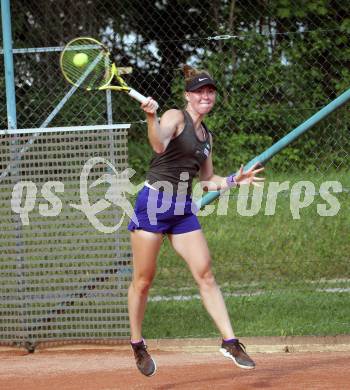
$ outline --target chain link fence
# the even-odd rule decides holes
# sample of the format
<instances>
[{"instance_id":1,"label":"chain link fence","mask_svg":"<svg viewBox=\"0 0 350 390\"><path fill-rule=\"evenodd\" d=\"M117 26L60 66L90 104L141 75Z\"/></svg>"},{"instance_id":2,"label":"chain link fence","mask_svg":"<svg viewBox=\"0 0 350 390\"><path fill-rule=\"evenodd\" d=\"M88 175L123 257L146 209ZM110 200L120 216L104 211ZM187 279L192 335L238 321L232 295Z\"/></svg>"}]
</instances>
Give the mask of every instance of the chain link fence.
<instances>
[{"instance_id":1,"label":"chain link fence","mask_svg":"<svg viewBox=\"0 0 350 390\"><path fill-rule=\"evenodd\" d=\"M181 65L185 63L209 71L217 81L219 91L215 108L205 122L214 133L214 165L219 174L228 174L264 150L350 87L350 62L348 2L319 0L305 2L299 1L265 0L257 1L222 0L206 1L187 0L67 1L36 1L12 0L11 4L17 110L17 125L19 129L49 127L102 125L129 122L129 165L136 170L135 183L143 180L151 152L147 142L145 118L137 103L123 94L113 93L76 91L58 113L52 114L70 88L60 74L59 55L65 43L78 36L91 36L101 40L111 49L114 60L121 66L133 66L133 73L126 76L128 84L145 95L155 97L164 113L167 108L184 107ZM350 116L348 106L344 106L275 157L268 165L268 179L282 182L292 177L295 182L307 178L319 187L324 180L338 180L342 186L341 198L342 211L322 234L329 237L340 227L339 240L349 236L348 209L350 146L349 138ZM297 288L297 282L316 281L319 288L327 288L329 280L341 289L349 289L349 241L336 241L337 265L330 266L332 244L316 246L312 253L306 250L309 259L303 263L302 256L286 271L285 262L292 251L288 243L300 238L283 237L285 245L259 246L259 233L264 236L266 225L257 220L244 222L237 218L234 229L242 227L246 237L255 241L258 249L247 258L237 254L231 268L239 269L240 276L232 275L240 285L259 283L282 282ZM192 283L180 264L165 249L153 292L156 296L167 286L178 292ZM208 231L214 258L218 259L214 267L219 281L227 284L228 271L225 256L231 260L233 254L219 245L230 245L217 239L210 232L218 230L218 216L202 222ZM9 211L10 192L20 176L9 173L9 180L3 189L2 216L20 229ZM19 265L10 261L6 234L2 237L1 278L5 280ZM30 331L13 335L4 332L9 316L2 319L1 336L4 341L29 337L39 340L57 336L30 336ZM36 181L35 171L31 169L33 154L22 153L22 163L29 167L21 171L26 180ZM2 173L8 166L9 138L2 138L0 165ZM92 142L97 147L79 158L78 166L95 153L108 154L106 145L99 149L98 133ZM5 103L4 64L0 57L0 99ZM313 227L302 226L306 236L295 244L307 246L307 240L314 240ZM66 158L58 177L71 165L67 152L63 147L56 159ZM6 104L0 106L1 128L7 129ZM32 258L29 248L27 264L48 264L46 258ZM64 141L83 146L85 141L73 134ZM79 263L74 272L81 270L83 280L88 266ZM9 310L14 304L3 299L3 310ZM294 224L286 218L279 226ZM84 338L83 334L72 333L72 337ZM57 137L54 148L60 148L60 141ZM20 292L32 283L28 279ZM91 252L91 258L100 256L95 252ZM225 289L239 288L229 284ZM320 222L319 231L327 223ZM1 294L8 297L6 287ZM123 159L119 167L126 168ZM233 202L239 196L232 193ZM68 282L62 276L62 285ZM289 189L284 195L291 197ZM95 337L102 337L98 330ZM40 229L48 229L44 223Z\"/></svg>"},{"instance_id":2,"label":"chain link fence","mask_svg":"<svg viewBox=\"0 0 350 390\"><path fill-rule=\"evenodd\" d=\"M181 64L186 63L209 70L217 80L220 91L215 111L207 121L219 141L216 156L220 159L221 137L251 134L259 138L255 143L261 148L275 141L301 123L349 87L350 75L348 57L349 22L346 4L341 2L315 1L308 4L278 1L243 2L237 1L198 2L194 1L127 2L89 1L71 3L50 1L35 3L16 0L11 2L13 18L12 25L15 51L16 87L18 128L40 127L69 87L60 75L58 60L61 48L71 39L80 35L96 37L108 45L116 62L122 66L133 66L133 73L127 77L128 83L145 95L151 95L159 101L162 111L174 106L183 106ZM348 155L347 133L349 120L347 109L334 113L334 118L319 127L317 138L326 140L327 148L319 147L313 134L298 145L272 163L279 167L287 160L285 167L305 168L305 157L316 169L345 166ZM102 93L90 94L77 91L68 104L50 125L66 126L106 123L105 97ZM137 104L118 94L113 94L113 122L135 123L130 140L138 140L145 134L144 117ZM0 113L4 129L6 122L6 107L2 105ZM258 147L252 150L246 145L252 155L259 152ZM237 161L233 160L232 166L236 167Z\"/></svg>"}]
</instances>

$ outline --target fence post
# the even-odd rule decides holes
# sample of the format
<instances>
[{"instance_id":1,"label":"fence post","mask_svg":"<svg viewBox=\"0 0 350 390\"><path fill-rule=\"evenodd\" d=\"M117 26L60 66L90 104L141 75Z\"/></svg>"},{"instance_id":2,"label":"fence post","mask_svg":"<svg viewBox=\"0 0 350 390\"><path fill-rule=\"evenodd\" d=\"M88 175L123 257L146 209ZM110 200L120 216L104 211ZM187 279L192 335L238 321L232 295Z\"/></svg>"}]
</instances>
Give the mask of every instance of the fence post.
<instances>
[{"instance_id":1,"label":"fence post","mask_svg":"<svg viewBox=\"0 0 350 390\"><path fill-rule=\"evenodd\" d=\"M16 103L14 80L13 58L12 47L11 15L10 6L9 0L1 0L2 30L3 28L3 42L4 60L5 72L6 94L7 106L8 128L13 129L17 128Z\"/></svg>"}]
</instances>

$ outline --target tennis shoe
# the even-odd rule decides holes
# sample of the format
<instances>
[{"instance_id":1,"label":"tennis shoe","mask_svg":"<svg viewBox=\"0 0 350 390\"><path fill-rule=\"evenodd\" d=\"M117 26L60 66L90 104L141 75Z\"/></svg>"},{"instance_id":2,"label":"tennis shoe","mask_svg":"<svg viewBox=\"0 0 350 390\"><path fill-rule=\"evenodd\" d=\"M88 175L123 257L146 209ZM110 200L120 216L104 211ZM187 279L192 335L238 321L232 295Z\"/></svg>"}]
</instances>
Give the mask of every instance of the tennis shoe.
<instances>
[{"instance_id":1,"label":"tennis shoe","mask_svg":"<svg viewBox=\"0 0 350 390\"><path fill-rule=\"evenodd\" d=\"M245 369L254 369L255 365L254 361L249 357L245 350L245 346L241 343L240 343L238 339L227 341L223 341L221 346L220 351L225 357L232 359L235 364L239 367Z\"/></svg>"},{"instance_id":2,"label":"tennis shoe","mask_svg":"<svg viewBox=\"0 0 350 390\"><path fill-rule=\"evenodd\" d=\"M143 375L147 376L151 376L155 374L156 370L156 364L155 362L147 351L147 347L144 342L143 340L138 343L131 343L133 350L136 362L136 365L139 370Z\"/></svg>"}]
</instances>

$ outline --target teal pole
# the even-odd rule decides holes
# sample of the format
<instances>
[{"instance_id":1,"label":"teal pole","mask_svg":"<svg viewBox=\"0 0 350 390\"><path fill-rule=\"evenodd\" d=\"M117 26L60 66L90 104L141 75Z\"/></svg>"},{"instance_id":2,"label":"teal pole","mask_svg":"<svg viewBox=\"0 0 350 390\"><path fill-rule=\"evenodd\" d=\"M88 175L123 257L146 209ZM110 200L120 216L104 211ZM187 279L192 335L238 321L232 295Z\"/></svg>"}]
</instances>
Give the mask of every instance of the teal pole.
<instances>
[{"instance_id":1,"label":"teal pole","mask_svg":"<svg viewBox=\"0 0 350 390\"><path fill-rule=\"evenodd\" d=\"M271 159L271 158L282 150L304 133L316 124L325 118L334 111L350 100L350 88L334 100L316 113L296 128L274 144L261 154L250 161L244 166L244 170L251 168L254 164L259 163L263 165ZM219 197L222 192L218 191L210 191L203 197L197 201L196 206L200 209L207 205Z\"/></svg>"},{"instance_id":2,"label":"teal pole","mask_svg":"<svg viewBox=\"0 0 350 390\"><path fill-rule=\"evenodd\" d=\"M6 98L7 103L7 107L8 129L17 129L16 101L15 92L14 74L13 59L12 42L11 19L10 0L1 0L1 15L2 19L3 41L4 62L5 70Z\"/></svg>"},{"instance_id":3,"label":"teal pole","mask_svg":"<svg viewBox=\"0 0 350 390\"><path fill-rule=\"evenodd\" d=\"M1 12L3 36L3 46L5 74L8 129L17 129L16 103L14 73L12 43L10 0L1 0ZM23 251L23 235L20 218L17 215L13 217L14 230L16 233L15 237L16 241L16 263L14 263L17 275L17 285L18 305L21 310L19 313L19 322L21 326L21 330L25 332L26 336L21 337L23 341L27 336L28 328L26 312L26 304L25 300L26 282L25 275L23 271L25 264L25 257ZM18 146L18 136L11 136L10 148L11 164L14 160L11 179L13 183L18 182L20 176Z\"/></svg>"}]
</instances>

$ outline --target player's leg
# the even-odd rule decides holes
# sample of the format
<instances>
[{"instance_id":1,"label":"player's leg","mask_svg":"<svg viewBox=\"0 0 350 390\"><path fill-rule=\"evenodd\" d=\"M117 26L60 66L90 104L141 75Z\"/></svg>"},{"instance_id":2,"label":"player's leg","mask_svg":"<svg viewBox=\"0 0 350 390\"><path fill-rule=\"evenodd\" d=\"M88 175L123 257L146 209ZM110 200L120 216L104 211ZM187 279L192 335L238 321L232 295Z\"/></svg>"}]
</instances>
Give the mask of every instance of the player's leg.
<instances>
[{"instance_id":1,"label":"player's leg","mask_svg":"<svg viewBox=\"0 0 350 390\"><path fill-rule=\"evenodd\" d=\"M146 307L148 292L151 286L156 270L156 263L157 257L162 241L162 234L158 233L153 233L142 230L136 230L131 233L131 241L133 260L133 274L131 283L129 287L128 296L129 315L131 336L131 340L138 340L142 338L142 323Z\"/></svg>"},{"instance_id":2,"label":"player's leg","mask_svg":"<svg viewBox=\"0 0 350 390\"><path fill-rule=\"evenodd\" d=\"M200 293L205 307L212 318L223 337L223 341L221 351L225 356L229 357L239 366L243 368L254 368L255 364L245 352L238 340L235 337L225 303L220 289L215 280L211 267L211 257L206 240L201 230L196 230L191 232L180 234L170 234L169 237L171 243L176 252L185 260L189 267L193 276L199 287Z\"/></svg>"},{"instance_id":3,"label":"player's leg","mask_svg":"<svg viewBox=\"0 0 350 390\"><path fill-rule=\"evenodd\" d=\"M219 287L216 282L211 269L211 259L206 240L201 230L196 230L191 232L182 234L173 234L169 235L169 239L174 249L187 263L194 278L198 285L204 306L213 319L216 325L224 338L234 338L234 334L223 297Z\"/></svg>"},{"instance_id":4,"label":"player's leg","mask_svg":"<svg viewBox=\"0 0 350 390\"><path fill-rule=\"evenodd\" d=\"M157 257L162 241L162 234L158 233L153 233L141 230L135 230L131 235L131 240L133 259L133 276L132 281L129 287L128 296L129 317L131 334L131 341L138 369L146 376L150 376L154 374L156 370L155 363L146 350L146 346L142 337L142 324L144 317L148 296L148 292L151 286L156 270L156 263Z\"/></svg>"}]
</instances>

